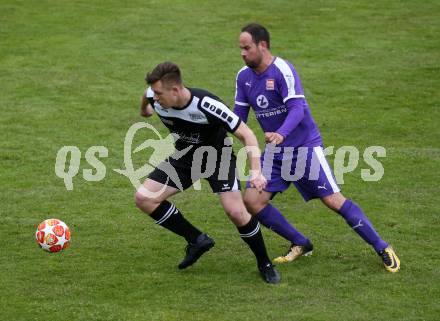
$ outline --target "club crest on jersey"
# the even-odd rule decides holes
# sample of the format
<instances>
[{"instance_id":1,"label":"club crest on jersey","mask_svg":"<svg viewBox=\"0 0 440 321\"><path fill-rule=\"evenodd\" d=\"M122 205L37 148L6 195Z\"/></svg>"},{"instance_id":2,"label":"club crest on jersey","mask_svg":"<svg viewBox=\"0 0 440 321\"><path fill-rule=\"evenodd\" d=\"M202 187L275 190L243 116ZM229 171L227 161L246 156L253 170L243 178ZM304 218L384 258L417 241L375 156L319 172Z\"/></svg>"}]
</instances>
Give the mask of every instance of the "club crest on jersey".
<instances>
[{"instance_id":1,"label":"club crest on jersey","mask_svg":"<svg viewBox=\"0 0 440 321\"><path fill-rule=\"evenodd\" d=\"M274 90L275 88L275 80L273 79L267 79L266 82L266 90Z\"/></svg>"}]
</instances>

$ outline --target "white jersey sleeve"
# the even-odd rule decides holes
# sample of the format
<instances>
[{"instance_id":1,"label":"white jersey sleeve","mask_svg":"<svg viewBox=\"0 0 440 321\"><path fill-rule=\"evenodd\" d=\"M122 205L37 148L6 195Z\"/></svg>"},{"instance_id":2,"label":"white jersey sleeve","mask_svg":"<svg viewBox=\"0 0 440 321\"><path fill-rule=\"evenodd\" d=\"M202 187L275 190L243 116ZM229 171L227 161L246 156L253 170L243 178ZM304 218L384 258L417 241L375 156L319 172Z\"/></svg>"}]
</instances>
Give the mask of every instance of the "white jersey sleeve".
<instances>
[{"instance_id":1,"label":"white jersey sleeve","mask_svg":"<svg viewBox=\"0 0 440 321\"><path fill-rule=\"evenodd\" d=\"M225 104L219 101L208 96L204 96L200 103L199 108L206 116L210 122L221 124L224 128L230 132L235 132L239 125L241 121L238 116L233 113Z\"/></svg>"},{"instance_id":2,"label":"white jersey sleeve","mask_svg":"<svg viewBox=\"0 0 440 321\"><path fill-rule=\"evenodd\" d=\"M278 57L277 56L274 63L278 69L280 74L279 79L280 77L280 91L283 98L284 104L288 100L292 98L305 98L304 93L300 92L301 88L299 82L297 85L297 80L294 73L293 66L291 66L284 60Z\"/></svg>"}]
</instances>

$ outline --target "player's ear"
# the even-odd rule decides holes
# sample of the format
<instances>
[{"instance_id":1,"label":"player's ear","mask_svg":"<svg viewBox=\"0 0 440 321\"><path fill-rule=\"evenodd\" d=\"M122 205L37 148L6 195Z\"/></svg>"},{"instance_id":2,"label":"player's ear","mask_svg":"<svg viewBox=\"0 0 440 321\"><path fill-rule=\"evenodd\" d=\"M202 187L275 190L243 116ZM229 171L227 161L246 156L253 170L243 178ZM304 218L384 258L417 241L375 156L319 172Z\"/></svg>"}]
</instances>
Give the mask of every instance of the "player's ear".
<instances>
[{"instance_id":1,"label":"player's ear","mask_svg":"<svg viewBox=\"0 0 440 321\"><path fill-rule=\"evenodd\" d=\"M171 91L175 94L177 95L179 92L180 87L177 85L172 85L171 87Z\"/></svg>"},{"instance_id":2,"label":"player's ear","mask_svg":"<svg viewBox=\"0 0 440 321\"><path fill-rule=\"evenodd\" d=\"M259 43L260 46L265 49L268 49L267 42L263 40L262 39Z\"/></svg>"}]
</instances>

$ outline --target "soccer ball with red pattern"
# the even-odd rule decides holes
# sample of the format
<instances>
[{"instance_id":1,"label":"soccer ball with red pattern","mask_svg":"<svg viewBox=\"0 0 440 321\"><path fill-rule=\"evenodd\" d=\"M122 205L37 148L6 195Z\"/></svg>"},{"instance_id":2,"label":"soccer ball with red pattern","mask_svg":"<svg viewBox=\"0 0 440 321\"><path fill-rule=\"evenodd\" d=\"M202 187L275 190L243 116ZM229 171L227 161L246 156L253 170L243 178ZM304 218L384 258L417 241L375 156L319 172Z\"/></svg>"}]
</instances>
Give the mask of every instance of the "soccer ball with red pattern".
<instances>
[{"instance_id":1,"label":"soccer ball with red pattern","mask_svg":"<svg viewBox=\"0 0 440 321\"><path fill-rule=\"evenodd\" d=\"M70 243L71 236L70 231L67 225L62 221L58 219L48 219L40 223L35 234L37 242L41 248L49 252L58 252L63 250L69 247Z\"/></svg>"}]
</instances>

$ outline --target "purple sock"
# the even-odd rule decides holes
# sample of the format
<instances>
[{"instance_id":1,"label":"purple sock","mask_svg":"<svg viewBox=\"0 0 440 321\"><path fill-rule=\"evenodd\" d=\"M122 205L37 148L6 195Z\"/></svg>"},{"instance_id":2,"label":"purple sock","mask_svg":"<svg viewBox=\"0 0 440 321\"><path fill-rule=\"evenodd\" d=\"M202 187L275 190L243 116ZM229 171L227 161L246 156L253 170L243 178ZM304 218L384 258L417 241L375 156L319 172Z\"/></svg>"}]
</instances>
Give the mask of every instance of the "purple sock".
<instances>
[{"instance_id":1,"label":"purple sock","mask_svg":"<svg viewBox=\"0 0 440 321\"><path fill-rule=\"evenodd\" d=\"M261 210L255 217L258 221L266 227L272 230L284 238L297 245L306 245L310 243L310 241L298 231L296 230L294 226L289 223L278 209L274 207L270 204L269 204Z\"/></svg>"},{"instance_id":2,"label":"purple sock","mask_svg":"<svg viewBox=\"0 0 440 321\"><path fill-rule=\"evenodd\" d=\"M347 199L344 203L339 211L339 213L346 221L349 226L365 241L369 244L373 246L376 252L378 252L386 248L389 245L384 241L383 241L375 230L370 222L359 206L351 200Z\"/></svg>"}]
</instances>

